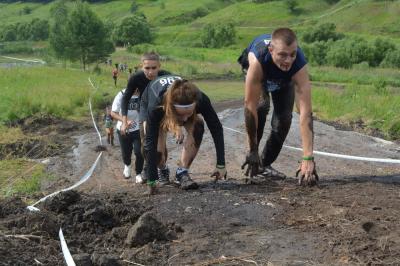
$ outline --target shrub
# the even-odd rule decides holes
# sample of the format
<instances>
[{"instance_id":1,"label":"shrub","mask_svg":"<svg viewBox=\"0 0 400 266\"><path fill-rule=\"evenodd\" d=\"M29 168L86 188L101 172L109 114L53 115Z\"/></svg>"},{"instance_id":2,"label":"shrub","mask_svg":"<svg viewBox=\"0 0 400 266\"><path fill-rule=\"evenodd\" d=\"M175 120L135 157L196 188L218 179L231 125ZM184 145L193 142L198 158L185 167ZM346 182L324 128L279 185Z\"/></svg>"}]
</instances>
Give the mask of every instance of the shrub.
<instances>
[{"instance_id":1,"label":"shrub","mask_svg":"<svg viewBox=\"0 0 400 266\"><path fill-rule=\"evenodd\" d=\"M395 50L396 48L395 44L390 41L386 39L377 38L372 44L373 48L373 54L370 63L371 66L377 66L381 64L381 63L389 52Z\"/></svg>"},{"instance_id":2,"label":"shrub","mask_svg":"<svg viewBox=\"0 0 400 266\"><path fill-rule=\"evenodd\" d=\"M388 134L391 139L395 140L399 140L400 138L400 120L393 122L388 131Z\"/></svg>"},{"instance_id":3,"label":"shrub","mask_svg":"<svg viewBox=\"0 0 400 266\"><path fill-rule=\"evenodd\" d=\"M336 25L333 23L325 23L318 26L312 28L307 31L303 36L303 40L308 43L310 43L318 41L338 40L344 38L343 34L337 33L336 30Z\"/></svg>"},{"instance_id":4,"label":"shrub","mask_svg":"<svg viewBox=\"0 0 400 266\"><path fill-rule=\"evenodd\" d=\"M386 53L385 57L379 66L386 67L400 68L400 51L398 50L391 50Z\"/></svg>"},{"instance_id":5,"label":"shrub","mask_svg":"<svg viewBox=\"0 0 400 266\"><path fill-rule=\"evenodd\" d=\"M334 42L334 45L331 45L326 57L327 63L337 67L351 68L353 64L357 64L365 61L370 63L373 57L373 50L364 39L356 37L357 38L348 38L344 39Z\"/></svg>"},{"instance_id":6,"label":"shrub","mask_svg":"<svg viewBox=\"0 0 400 266\"><path fill-rule=\"evenodd\" d=\"M199 7L195 9L194 10L185 12L174 16L163 18L161 22L165 25L174 25L188 23L193 21L197 19L198 18L203 17L209 14L209 10L205 7Z\"/></svg>"},{"instance_id":7,"label":"shrub","mask_svg":"<svg viewBox=\"0 0 400 266\"><path fill-rule=\"evenodd\" d=\"M326 64L326 60L327 52L329 48L332 43L331 41L329 42L318 41L311 44L305 44L301 46L302 49L307 58L308 61L313 64L322 65Z\"/></svg>"},{"instance_id":8,"label":"shrub","mask_svg":"<svg viewBox=\"0 0 400 266\"><path fill-rule=\"evenodd\" d=\"M221 25L213 24L209 24L204 27L201 37L201 41L204 47L211 48L218 48L230 45L234 43L235 42L236 32L235 28L233 24L234 23L226 23L228 24Z\"/></svg>"}]
</instances>

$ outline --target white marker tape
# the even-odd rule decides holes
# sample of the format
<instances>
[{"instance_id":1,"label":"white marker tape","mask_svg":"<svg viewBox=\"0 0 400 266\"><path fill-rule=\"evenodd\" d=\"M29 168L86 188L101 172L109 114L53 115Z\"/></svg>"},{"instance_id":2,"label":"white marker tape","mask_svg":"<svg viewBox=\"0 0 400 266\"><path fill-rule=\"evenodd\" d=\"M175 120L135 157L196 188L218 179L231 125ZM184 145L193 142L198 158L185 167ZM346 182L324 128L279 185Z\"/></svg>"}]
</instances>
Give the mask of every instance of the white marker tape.
<instances>
[{"instance_id":1,"label":"white marker tape","mask_svg":"<svg viewBox=\"0 0 400 266\"><path fill-rule=\"evenodd\" d=\"M46 62L42 60L38 59L23 59L17 58L6 56L1 56L4 58L16 60L20 61L29 62L44 64L46 64Z\"/></svg>"},{"instance_id":2,"label":"white marker tape","mask_svg":"<svg viewBox=\"0 0 400 266\"><path fill-rule=\"evenodd\" d=\"M318 151L314 151L313 153L325 156L340 158L352 160L364 161L375 162L387 163L400 164L400 160L393 159L379 158L375 158L356 156L347 155L332 153ZM239 134L246 135L246 134L240 131L224 126L223 127L223 128ZM284 148L301 151L303 150L300 148L293 147L291 146L283 145Z\"/></svg>"},{"instance_id":3,"label":"white marker tape","mask_svg":"<svg viewBox=\"0 0 400 266\"><path fill-rule=\"evenodd\" d=\"M96 130L100 140L100 145L102 145L102 140L101 135L95 122L92 110L91 101L91 95L89 99L89 104L90 112L94 126ZM88 79L92 87L96 90L97 90L97 89L92 82L90 78L90 76Z\"/></svg>"},{"instance_id":4,"label":"white marker tape","mask_svg":"<svg viewBox=\"0 0 400 266\"><path fill-rule=\"evenodd\" d=\"M63 254L67 265L70 266L76 266L76 265L72 257L65 240L64 237L61 227L59 231L59 236L61 244Z\"/></svg>"},{"instance_id":5,"label":"white marker tape","mask_svg":"<svg viewBox=\"0 0 400 266\"><path fill-rule=\"evenodd\" d=\"M102 153L101 151L96 160L91 167L86 173L85 175L81 177L79 181L73 185L69 187L52 193L40 199L32 205L26 207L31 211L38 211L41 210L35 207L34 206L41 202L45 201L46 199L54 196L62 192L74 189L75 188L87 181L91 176L92 175L97 164L102 155Z\"/></svg>"}]
</instances>

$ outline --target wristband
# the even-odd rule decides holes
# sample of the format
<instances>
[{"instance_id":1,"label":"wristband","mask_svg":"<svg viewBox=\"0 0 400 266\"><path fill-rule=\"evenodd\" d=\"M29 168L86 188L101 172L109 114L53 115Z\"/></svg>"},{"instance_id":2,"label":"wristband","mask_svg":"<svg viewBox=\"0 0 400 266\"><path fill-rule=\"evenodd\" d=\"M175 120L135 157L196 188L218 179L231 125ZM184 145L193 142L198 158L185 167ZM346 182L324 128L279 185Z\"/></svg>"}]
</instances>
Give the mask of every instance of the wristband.
<instances>
[{"instance_id":1,"label":"wristband","mask_svg":"<svg viewBox=\"0 0 400 266\"><path fill-rule=\"evenodd\" d=\"M225 165L218 165L217 163L216 168L219 169L224 169L225 167Z\"/></svg>"},{"instance_id":2,"label":"wristband","mask_svg":"<svg viewBox=\"0 0 400 266\"><path fill-rule=\"evenodd\" d=\"M148 180L147 183L148 185L152 187L156 186L156 181L152 181Z\"/></svg>"},{"instance_id":3,"label":"wristband","mask_svg":"<svg viewBox=\"0 0 400 266\"><path fill-rule=\"evenodd\" d=\"M312 156L303 156L302 159L304 161L314 161L314 157Z\"/></svg>"}]
</instances>

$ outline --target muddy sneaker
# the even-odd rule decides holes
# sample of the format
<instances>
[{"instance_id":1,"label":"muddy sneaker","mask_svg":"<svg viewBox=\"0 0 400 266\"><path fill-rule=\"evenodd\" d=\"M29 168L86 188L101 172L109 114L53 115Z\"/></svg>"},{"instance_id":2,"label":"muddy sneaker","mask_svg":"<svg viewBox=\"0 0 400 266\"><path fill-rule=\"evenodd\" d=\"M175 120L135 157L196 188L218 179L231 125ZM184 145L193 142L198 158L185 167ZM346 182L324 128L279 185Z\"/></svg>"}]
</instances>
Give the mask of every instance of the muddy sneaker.
<instances>
[{"instance_id":1,"label":"muddy sneaker","mask_svg":"<svg viewBox=\"0 0 400 266\"><path fill-rule=\"evenodd\" d=\"M283 173L277 170L270 166L267 166L263 168L260 168L258 175L263 177L264 178L270 178L273 180L282 180L286 179L286 175Z\"/></svg>"},{"instance_id":2,"label":"muddy sneaker","mask_svg":"<svg viewBox=\"0 0 400 266\"><path fill-rule=\"evenodd\" d=\"M180 173L181 174L176 174L176 178L175 183L180 186L181 189L186 190L192 189L196 189L198 188L198 184L194 181L193 181L189 175L188 171L187 170Z\"/></svg>"},{"instance_id":3,"label":"muddy sneaker","mask_svg":"<svg viewBox=\"0 0 400 266\"><path fill-rule=\"evenodd\" d=\"M130 165L128 166L129 165L125 165L124 168L123 175L125 179L129 179L131 176L131 169Z\"/></svg>"},{"instance_id":4,"label":"muddy sneaker","mask_svg":"<svg viewBox=\"0 0 400 266\"><path fill-rule=\"evenodd\" d=\"M141 174L142 180L141 184L143 184L147 183L148 178L147 177L147 173L146 175L147 171L147 168L145 167L142 172Z\"/></svg>"},{"instance_id":5,"label":"muddy sneaker","mask_svg":"<svg viewBox=\"0 0 400 266\"><path fill-rule=\"evenodd\" d=\"M159 186L163 186L168 184L170 183L169 179L170 173L168 166L164 166L166 167L163 169L159 169L158 167L158 177L157 184L159 184Z\"/></svg>"},{"instance_id":6,"label":"muddy sneaker","mask_svg":"<svg viewBox=\"0 0 400 266\"><path fill-rule=\"evenodd\" d=\"M135 182L138 183L142 184L143 183L143 179L141 174L137 174L135 178Z\"/></svg>"}]
</instances>

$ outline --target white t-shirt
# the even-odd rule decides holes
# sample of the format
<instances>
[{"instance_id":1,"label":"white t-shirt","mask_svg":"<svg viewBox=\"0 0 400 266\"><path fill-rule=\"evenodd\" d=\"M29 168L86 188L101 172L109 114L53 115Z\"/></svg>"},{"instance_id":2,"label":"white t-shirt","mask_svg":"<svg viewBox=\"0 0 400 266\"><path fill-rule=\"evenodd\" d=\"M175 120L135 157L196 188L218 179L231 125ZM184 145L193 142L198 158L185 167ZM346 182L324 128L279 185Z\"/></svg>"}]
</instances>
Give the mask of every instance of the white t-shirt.
<instances>
[{"instance_id":1,"label":"white t-shirt","mask_svg":"<svg viewBox=\"0 0 400 266\"><path fill-rule=\"evenodd\" d=\"M132 132L138 130L139 130L139 109L140 105L139 98L137 95L133 95L129 101L128 107L127 118L129 120L134 121L131 127L129 129L128 127L128 132ZM122 116L121 109L121 104L123 95L125 91L125 89L121 91L115 96L112 106L112 111L118 113ZM121 130L122 122L118 120L117 124L116 126L117 130Z\"/></svg>"}]
</instances>

